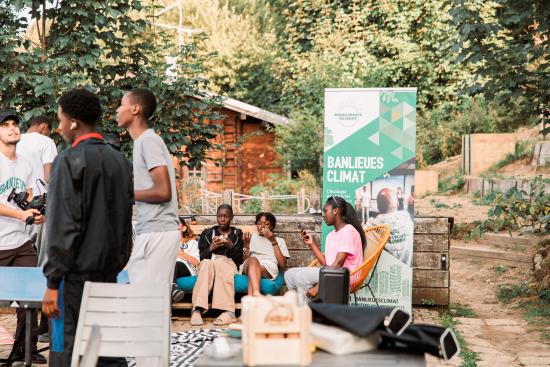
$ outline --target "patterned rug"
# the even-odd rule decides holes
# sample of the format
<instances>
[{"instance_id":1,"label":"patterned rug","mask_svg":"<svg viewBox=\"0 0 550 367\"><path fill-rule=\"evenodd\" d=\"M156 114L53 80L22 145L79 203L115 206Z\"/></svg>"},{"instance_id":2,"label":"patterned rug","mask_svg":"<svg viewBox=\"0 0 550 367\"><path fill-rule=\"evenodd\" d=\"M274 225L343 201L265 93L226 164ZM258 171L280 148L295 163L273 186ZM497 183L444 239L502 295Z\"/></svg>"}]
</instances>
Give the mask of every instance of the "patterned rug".
<instances>
[{"instance_id":1,"label":"patterned rug","mask_svg":"<svg viewBox=\"0 0 550 367\"><path fill-rule=\"evenodd\" d=\"M171 360L170 367L192 367L196 359L201 355L204 348L210 344L218 335L223 329L204 329L202 330L191 330L183 332L173 333L171 336ZM128 358L128 366L133 367L136 365L133 358Z\"/></svg>"}]
</instances>

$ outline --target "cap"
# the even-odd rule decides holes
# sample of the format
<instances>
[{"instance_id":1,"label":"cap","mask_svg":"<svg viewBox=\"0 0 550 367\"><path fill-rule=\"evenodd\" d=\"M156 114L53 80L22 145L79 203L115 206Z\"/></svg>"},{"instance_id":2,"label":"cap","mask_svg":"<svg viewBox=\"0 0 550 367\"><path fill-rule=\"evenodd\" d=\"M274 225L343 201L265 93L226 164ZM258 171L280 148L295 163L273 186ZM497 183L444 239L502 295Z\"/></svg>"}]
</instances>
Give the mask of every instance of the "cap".
<instances>
[{"instance_id":1,"label":"cap","mask_svg":"<svg viewBox=\"0 0 550 367\"><path fill-rule=\"evenodd\" d=\"M14 120L19 124L19 118L14 113L6 111L2 111L1 113L0 111L0 124L9 118L10 118Z\"/></svg>"}]
</instances>

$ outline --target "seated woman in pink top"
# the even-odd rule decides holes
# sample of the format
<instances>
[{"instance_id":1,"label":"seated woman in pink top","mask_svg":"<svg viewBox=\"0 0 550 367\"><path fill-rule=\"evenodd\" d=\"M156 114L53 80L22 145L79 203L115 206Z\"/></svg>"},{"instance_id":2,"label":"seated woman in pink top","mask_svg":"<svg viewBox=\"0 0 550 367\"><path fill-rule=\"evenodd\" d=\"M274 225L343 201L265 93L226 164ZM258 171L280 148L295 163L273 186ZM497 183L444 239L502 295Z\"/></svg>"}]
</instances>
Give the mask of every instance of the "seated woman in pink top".
<instances>
[{"instance_id":1,"label":"seated woman in pink top","mask_svg":"<svg viewBox=\"0 0 550 367\"><path fill-rule=\"evenodd\" d=\"M331 196L326 202L323 210L325 223L330 226L334 226L334 230L327 235L325 243L325 251L323 255L312 236L302 229L302 241L309 246L315 256L322 266L327 266L346 267L351 271L360 266L363 262L363 251L367 243L365 235L358 220L353 206L342 198L337 196ZM307 291L308 297L313 298L317 297L318 290L319 274L320 268L308 267L300 267L287 270L284 275L285 281L288 289L294 289L301 288Z\"/></svg>"}]
</instances>

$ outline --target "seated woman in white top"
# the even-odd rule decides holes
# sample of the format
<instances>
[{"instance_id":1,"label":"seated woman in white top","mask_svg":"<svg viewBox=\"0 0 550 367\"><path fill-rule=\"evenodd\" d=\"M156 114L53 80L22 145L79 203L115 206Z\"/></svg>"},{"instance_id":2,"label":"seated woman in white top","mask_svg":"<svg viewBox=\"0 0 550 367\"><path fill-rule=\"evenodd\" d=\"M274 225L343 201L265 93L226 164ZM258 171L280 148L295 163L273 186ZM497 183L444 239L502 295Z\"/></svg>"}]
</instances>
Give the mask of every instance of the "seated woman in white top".
<instances>
[{"instance_id":1,"label":"seated woman in white top","mask_svg":"<svg viewBox=\"0 0 550 367\"><path fill-rule=\"evenodd\" d=\"M286 268L286 261L289 256L288 250L284 239L277 237L273 234L276 224L276 218L272 213L266 212L257 213L255 222L257 226L258 234L245 233L243 237L243 257L245 261L240 268L240 273L248 276L248 295L260 295L260 282L261 278L274 279L278 276L280 270Z\"/></svg>"},{"instance_id":2,"label":"seated woman in white top","mask_svg":"<svg viewBox=\"0 0 550 367\"><path fill-rule=\"evenodd\" d=\"M186 223L183 217L179 217L180 223L179 229L181 234L178 255L175 267L172 289L172 302L179 302L183 300L185 293L176 285L176 280L181 277L196 275L200 257L199 252L197 237L192 230Z\"/></svg>"}]
</instances>

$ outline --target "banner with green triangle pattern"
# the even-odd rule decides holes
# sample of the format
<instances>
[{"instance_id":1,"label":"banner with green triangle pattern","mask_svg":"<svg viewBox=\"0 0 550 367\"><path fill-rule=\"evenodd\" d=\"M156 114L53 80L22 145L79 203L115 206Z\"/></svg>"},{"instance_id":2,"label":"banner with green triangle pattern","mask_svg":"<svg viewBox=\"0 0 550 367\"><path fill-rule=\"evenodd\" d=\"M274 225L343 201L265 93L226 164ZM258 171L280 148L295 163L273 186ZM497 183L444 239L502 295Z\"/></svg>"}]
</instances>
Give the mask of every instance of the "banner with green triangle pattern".
<instances>
[{"instance_id":1,"label":"banner with green triangle pattern","mask_svg":"<svg viewBox=\"0 0 550 367\"><path fill-rule=\"evenodd\" d=\"M410 312L412 307L412 271L415 157L416 139L416 88L370 88L366 89L325 89L323 192L324 202L332 196L340 196L354 206L357 220L364 229L385 223L391 227L390 237L381 254L375 271L370 273L364 287L355 295L358 304L386 307L397 307ZM328 233L335 229L323 223L323 244ZM368 252L375 242L368 239ZM355 302L355 297L351 296L350 302Z\"/></svg>"}]
</instances>

